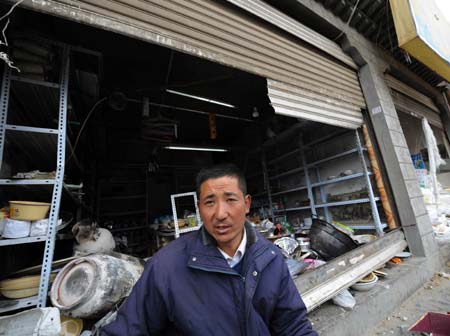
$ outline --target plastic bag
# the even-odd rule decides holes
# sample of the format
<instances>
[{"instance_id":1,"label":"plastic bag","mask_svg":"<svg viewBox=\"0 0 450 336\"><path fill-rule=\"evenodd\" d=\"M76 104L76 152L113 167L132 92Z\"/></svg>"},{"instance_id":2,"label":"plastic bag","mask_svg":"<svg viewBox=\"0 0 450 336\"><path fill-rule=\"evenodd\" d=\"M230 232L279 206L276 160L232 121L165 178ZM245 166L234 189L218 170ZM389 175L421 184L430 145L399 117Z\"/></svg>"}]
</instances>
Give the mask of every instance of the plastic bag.
<instances>
[{"instance_id":1,"label":"plastic bag","mask_svg":"<svg viewBox=\"0 0 450 336\"><path fill-rule=\"evenodd\" d=\"M33 221L31 224L30 236L43 236L47 234L48 222L48 218L44 219L38 220L37 221Z\"/></svg>"},{"instance_id":2,"label":"plastic bag","mask_svg":"<svg viewBox=\"0 0 450 336\"><path fill-rule=\"evenodd\" d=\"M21 238L29 236L31 223L28 221L23 221L15 220L8 218L4 220L4 226L3 235L2 233L3 238Z\"/></svg>"},{"instance_id":3,"label":"plastic bag","mask_svg":"<svg viewBox=\"0 0 450 336\"><path fill-rule=\"evenodd\" d=\"M352 294L346 289L345 289L340 292L334 297L332 298L332 302L336 305L337 305L345 309L347 309L351 310L356 305L356 301Z\"/></svg>"}]
</instances>

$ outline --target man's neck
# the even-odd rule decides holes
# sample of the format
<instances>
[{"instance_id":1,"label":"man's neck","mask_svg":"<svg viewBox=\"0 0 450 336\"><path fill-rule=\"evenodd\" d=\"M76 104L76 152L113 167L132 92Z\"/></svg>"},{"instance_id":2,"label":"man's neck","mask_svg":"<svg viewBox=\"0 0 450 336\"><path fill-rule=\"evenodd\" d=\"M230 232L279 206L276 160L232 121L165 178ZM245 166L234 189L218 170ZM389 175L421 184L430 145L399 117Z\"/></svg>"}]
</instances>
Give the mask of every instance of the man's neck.
<instances>
[{"instance_id":1,"label":"man's neck","mask_svg":"<svg viewBox=\"0 0 450 336\"><path fill-rule=\"evenodd\" d=\"M241 233L239 237L239 239L236 239L232 241L227 244L223 244L219 245L218 243L218 247L229 256L232 257L234 256L243 238L243 235L245 228L244 228Z\"/></svg>"}]
</instances>

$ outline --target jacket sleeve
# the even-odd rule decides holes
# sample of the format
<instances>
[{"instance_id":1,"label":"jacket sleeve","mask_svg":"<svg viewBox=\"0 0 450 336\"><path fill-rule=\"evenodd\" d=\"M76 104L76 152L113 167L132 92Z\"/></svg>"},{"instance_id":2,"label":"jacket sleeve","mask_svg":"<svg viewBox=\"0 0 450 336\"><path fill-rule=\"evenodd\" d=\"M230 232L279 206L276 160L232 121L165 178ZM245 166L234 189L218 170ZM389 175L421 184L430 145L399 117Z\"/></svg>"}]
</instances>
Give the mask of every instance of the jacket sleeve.
<instances>
[{"instance_id":1,"label":"jacket sleeve","mask_svg":"<svg viewBox=\"0 0 450 336\"><path fill-rule=\"evenodd\" d=\"M310 322L307 317L307 312L306 307L290 275L286 264L283 259L283 264L282 279L280 284L278 300L273 313L270 327L272 335L294 336L317 336L318 334L314 331Z\"/></svg>"},{"instance_id":2,"label":"jacket sleeve","mask_svg":"<svg viewBox=\"0 0 450 336\"><path fill-rule=\"evenodd\" d=\"M101 329L100 336L115 336L132 335L136 336L151 335L159 335L163 333L167 323L166 305L163 301L155 281L155 263L151 258L147 263L142 275L135 285L129 296L119 310L115 320Z\"/></svg>"}]
</instances>

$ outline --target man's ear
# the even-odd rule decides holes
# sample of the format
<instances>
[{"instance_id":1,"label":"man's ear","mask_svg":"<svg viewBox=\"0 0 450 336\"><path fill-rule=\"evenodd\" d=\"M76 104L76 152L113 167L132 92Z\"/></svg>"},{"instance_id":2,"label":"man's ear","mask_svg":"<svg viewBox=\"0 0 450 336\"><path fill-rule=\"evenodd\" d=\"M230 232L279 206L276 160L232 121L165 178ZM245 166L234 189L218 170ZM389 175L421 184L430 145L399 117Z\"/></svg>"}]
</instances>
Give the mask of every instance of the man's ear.
<instances>
[{"instance_id":1,"label":"man's ear","mask_svg":"<svg viewBox=\"0 0 450 336\"><path fill-rule=\"evenodd\" d=\"M244 200L246 208L246 213L247 215L250 211L251 201L251 195L247 194L244 198Z\"/></svg>"}]
</instances>

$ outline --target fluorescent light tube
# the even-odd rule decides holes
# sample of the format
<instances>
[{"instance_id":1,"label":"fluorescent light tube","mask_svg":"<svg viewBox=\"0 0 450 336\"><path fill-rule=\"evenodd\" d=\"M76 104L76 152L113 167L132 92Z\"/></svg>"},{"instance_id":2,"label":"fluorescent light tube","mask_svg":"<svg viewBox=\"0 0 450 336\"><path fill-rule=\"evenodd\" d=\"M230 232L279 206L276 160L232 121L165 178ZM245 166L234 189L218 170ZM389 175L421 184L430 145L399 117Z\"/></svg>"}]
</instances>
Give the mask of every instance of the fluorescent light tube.
<instances>
[{"instance_id":1,"label":"fluorescent light tube","mask_svg":"<svg viewBox=\"0 0 450 336\"><path fill-rule=\"evenodd\" d=\"M224 148L219 148L201 147L193 147L183 146L179 146L173 145L175 146L167 146L163 147L166 149L177 150L197 151L201 151L220 152L226 152L229 150Z\"/></svg>"},{"instance_id":2,"label":"fluorescent light tube","mask_svg":"<svg viewBox=\"0 0 450 336\"><path fill-rule=\"evenodd\" d=\"M178 91L173 90L169 89L166 89L166 92L170 93L187 97L199 100L204 101L215 104L223 106L232 108L236 108L235 106L230 104L218 101L200 96L192 95Z\"/></svg>"}]
</instances>

